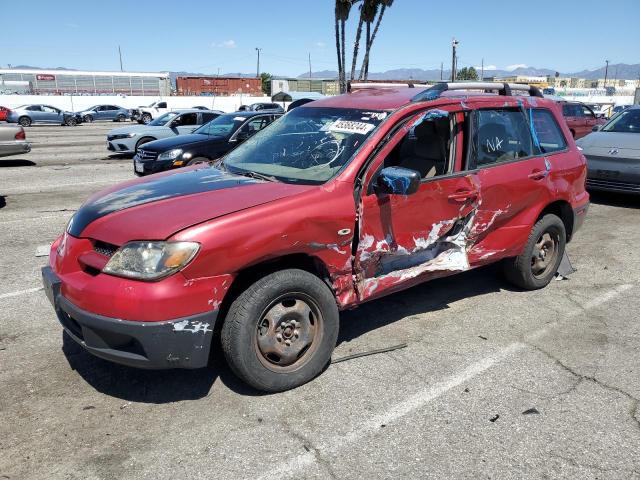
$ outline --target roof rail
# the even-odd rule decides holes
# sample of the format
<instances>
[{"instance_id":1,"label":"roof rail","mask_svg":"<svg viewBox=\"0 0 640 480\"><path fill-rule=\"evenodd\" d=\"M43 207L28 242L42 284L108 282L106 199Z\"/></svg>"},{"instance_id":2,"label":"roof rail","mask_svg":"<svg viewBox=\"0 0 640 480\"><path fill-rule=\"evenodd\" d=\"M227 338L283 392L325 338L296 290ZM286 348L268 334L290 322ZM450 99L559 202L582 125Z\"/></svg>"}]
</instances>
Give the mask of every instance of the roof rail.
<instances>
[{"instance_id":1,"label":"roof rail","mask_svg":"<svg viewBox=\"0 0 640 480\"><path fill-rule=\"evenodd\" d=\"M526 91L531 96L543 98L543 95L537 87L526 84L491 82L456 82L452 83L443 82L437 84L432 87L417 94L411 101L416 102L438 99L444 91L471 90L498 91L498 94L504 96L511 96L514 91Z\"/></svg>"},{"instance_id":2,"label":"roof rail","mask_svg":"<svg viewBox=\"0 0 640 480\"><path fill-rule=\"evenodd\" d=\"M415 88L415 86L426 87L431 85L431 84L416 82L400 82L396 83L390 82L366 82L362 81L358 82L353 82L349 81L347 84L347 92L351 92L352 90L361 89L389 88L404 87Z\"/></svg>"}]
</instances>

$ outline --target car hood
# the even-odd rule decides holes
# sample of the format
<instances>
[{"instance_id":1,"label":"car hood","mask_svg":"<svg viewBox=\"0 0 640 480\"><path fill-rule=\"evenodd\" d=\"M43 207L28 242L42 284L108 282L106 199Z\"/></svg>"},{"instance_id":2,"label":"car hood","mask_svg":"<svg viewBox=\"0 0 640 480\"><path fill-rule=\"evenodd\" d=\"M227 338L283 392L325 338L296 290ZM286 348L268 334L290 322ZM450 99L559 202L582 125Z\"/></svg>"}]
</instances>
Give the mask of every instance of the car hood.
<instances>
[{"instance_id":1,"label":"car hood","mask_svg":"<svg viewBox=\"0 0 640 480\"><path fill-rule=\"evenodd\" d=\"M130 126L113 129L108 132L108 135L127 134L133 132L140 133L143 131L153 131L153 129L162 128L165 127L159 126L137 125L130 125Z\"/></svg>"},{"instance_id":2,"label":"car hood","mask_svg":"<svg viewBox=\"0 0 640 480\"><path fill-rule=\"evenodd\" d=\"M594 147L611 148L632 149L632 150L639 149L640 151L640 134L636 133L610 132L594 132L579 140L578 143L584 150Z\"/></svg>"},{"instance_id":3,"label":"car hood","mask_svg":"<svg viewBox=\"0 0 640 480\"><path fill-rule=\"evenodd\" d=\"M173 148L177 148L189 145L206 142L217 143L223 143L226 141L226 137L213 136L201 134L186 134L184 135L180 135L158 140L144 145L145 150L157 152L164 152Z\"/></svg>"},{"instance_id":4,"label":"car hood","mask_svg":"<svg viewBox=\"0 0 640 480\"><path fill-rule=\"evenodd\" d=\"M109 188L90 197L76 213L66 229L73 236L91 238L118 245L134 240L163 240L186 228L215 218L310 190L318 187L264 181L236 175L207 166L198 166L146 177Z\"/></svg>"}]
</instances>

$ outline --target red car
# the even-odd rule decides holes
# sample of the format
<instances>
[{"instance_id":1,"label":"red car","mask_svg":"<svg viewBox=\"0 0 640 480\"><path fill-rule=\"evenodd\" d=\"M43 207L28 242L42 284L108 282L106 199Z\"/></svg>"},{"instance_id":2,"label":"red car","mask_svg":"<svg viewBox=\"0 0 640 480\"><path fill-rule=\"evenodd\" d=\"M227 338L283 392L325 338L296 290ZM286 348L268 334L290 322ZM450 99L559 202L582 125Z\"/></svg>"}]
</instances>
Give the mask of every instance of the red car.
<instances>
[{"instance_id":1,"label":"red car","mask_svg":"<svg viewBox=\"0 0 640 480\"><path fill-rule=\"evenodd\" d=\"M577 139L584 137L593 131L594 127L602 125L608 121L604 118L598 118L591 108L579 102L561 102L563 115L570 130L574 138Z\"/></svg>"},{"instance_id":2,"label":"red car","mask_svg":"<svg viewBox=\"0 0 640 480\"><path fill-rule=\"evenodd\" d=\"M10 109L6 107L2 106L0 106L0 121L5 121L7 120L7 116L10 111Z\"/></svg>"},{"instance_id":3,"label":"red car","mask_svg":"<svg viewBox=\"0 0 640 480\"><path fill-rule=\"evenodd\" d=\"M479 83L469 85L443 83L428 89L402 87L378 88L354 87L352 93L309 103L293 110L235 148L215 165L198 165L130 181L95 194L75 213L64 233L52 244L48 266L42 270L45 289L66 332L92 354L112 361L143 368L195 368L207 366L214 331L221 333L221 346L233 371L254 388L279 392L303 384L319 374L329 361L337 339L339 311L428 280L476 268L503 259L507 278L522 289L546 287L556 272L567 244L583 222L590 200L585 188L586 165L557 106L527 85L529 96L511 94L516 85ZM477 93L468 89L497 90L499 94Z\"/></svg>"}]
</instances>

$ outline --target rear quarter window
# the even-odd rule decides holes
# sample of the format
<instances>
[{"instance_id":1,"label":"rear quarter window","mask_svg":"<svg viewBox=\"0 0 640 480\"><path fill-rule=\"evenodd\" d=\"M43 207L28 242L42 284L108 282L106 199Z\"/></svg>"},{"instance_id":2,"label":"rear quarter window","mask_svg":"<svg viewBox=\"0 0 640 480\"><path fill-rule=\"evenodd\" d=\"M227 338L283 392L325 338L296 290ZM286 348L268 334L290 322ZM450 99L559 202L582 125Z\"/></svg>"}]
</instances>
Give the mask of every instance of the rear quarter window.
<instances>
[{"instance_id":1,"label":"rear quarter window","mask_svg":"<svg viewBox=\"0 0 640 480\"><path fill-rule=\"evenodd\" d=\"M546 109L539 108L529 110L533 127L533 132L535 136L534 140L540 149L541 153L546 154L565 150L567 146L566 140L552 112Z\"/></svg>"}]
</instances>

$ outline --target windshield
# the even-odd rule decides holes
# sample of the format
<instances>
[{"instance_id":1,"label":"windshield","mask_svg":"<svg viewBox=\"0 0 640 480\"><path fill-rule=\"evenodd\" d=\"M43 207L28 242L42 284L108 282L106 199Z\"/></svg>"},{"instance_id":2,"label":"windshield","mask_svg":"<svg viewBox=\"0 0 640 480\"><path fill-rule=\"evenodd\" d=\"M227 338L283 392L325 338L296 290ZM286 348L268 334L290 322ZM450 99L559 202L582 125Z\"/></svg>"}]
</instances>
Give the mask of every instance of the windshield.
<instances>
[{"instance_id":1,"label":"windshield","mask_svg":"<svg viewBox=\"0 0 640 480\"><path fill-rule=\"evenodd\" d=\"M606 124L601 131L610 132L640 133L640 109L632 109L630 110L625 110L619 113Z\"/></svg>"},{"instance_id":2,"label":"windshield","mask_svg":"<svg viewBox=\"0 0 640 480\"><path fill-rule=\"evenodd\" d=\"M308 107L300 107L291 111L232 151L225 157L223 165L236 173L251 172L288 182L318 184L325 182L337 174L340 169L349 162L353 155L371 133L387 116L387 112L336 108Z\"/></svg>"},{"instance_id":3,"label":"windshield","mask_svg":"<svg viewBox=\"0 0 640 480\"><path fill-rule=\"evenodd\" d=\"M176 112L169 112L159 117L148 124L148 126L163 126L172 119L178 115Z\"/></svg>"},{"instance_id":4,"label":"windshield","mask_svg":"<svg viewBox=\"0 0 640 480\"><path fill-rule=\"evenodd\" d=\"M192 133L216 136L229 136L248 118L243 116L237 116L233 114L226 114L218 117L202 126Z\"/></svg>"}]
</instances>

